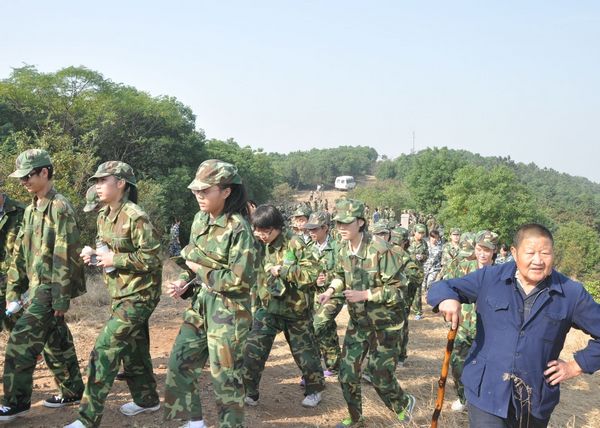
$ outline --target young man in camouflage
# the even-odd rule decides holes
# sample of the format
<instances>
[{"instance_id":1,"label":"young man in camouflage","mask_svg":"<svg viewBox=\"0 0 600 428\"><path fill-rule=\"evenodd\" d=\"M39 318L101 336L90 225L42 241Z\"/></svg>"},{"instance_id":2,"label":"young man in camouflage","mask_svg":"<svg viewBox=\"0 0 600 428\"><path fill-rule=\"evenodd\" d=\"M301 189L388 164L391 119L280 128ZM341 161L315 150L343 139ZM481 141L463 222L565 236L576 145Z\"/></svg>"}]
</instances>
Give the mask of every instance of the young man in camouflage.
<instances>
[{"instance_id":1,"label":"young man in camouflage","mask_svg":"<svg viewBox=\"0 0 600 428\"><path fill-rule=\"evenodd\" d=\"M246 389L246 404L253 406L258 405L260 379L277 333L283 332L292 352L295 361L302 373L305 391L305 397L301 404L306 407L316 407L321 400L321 392L324 388L324 378L319 356L319 348L313 332L311 315L312 305L309 290L316 283L318 267L313 258L306 256L303 245L298 237L285 229L283 217L273 205L260 205L251 217L256 235L266 244L264 263L265 276L257 291L262 306L255 312L253 325L247 340L244 361L244 385Z\"/></svg>"},{"instance_id":2,"label":"young man in camouflage","mask_svg":"<svg viewBox=\"0 0 600 428\"><path fill-rule=\"evenodd\" d=\"M337 331L337 325L335 319L345 304L342 293L332 297L328 304L320 305L316 296L326 290L326 286L331 280L338 250L338 242L331 238L329 231L330 217L328 212L321 211L312 213L307 223L304 227L309 233L313 242L312 255L318 265L318 276L316 282L315 297L313 307L313 324L316 338L319 344L321 355L325 363L326 369L323 374L327 377L332 376L338 371L341 353Z\"/></svg>"},{"instance_id":3,"label":"young man in camouflage","mask_svg":"<svg viewBox=\"0 0 600 428\"><path fill-rule=\"evenodd\" d=\"M407 250L420 269L424 270L424 264L427 260L428 252L427 244L423 237L427 234L427 229L425 225L418 223L414 227L414 234ZM415 312L415 320L420 320L422 317L422 284L419 284L416 288L414 297L411 303L413 311Z\"/></svg>"},{"instance_id":4,"label":"young man in camouflage","mask_svg":"<svg viewBox=\"0 0 600 428\"><path fill-rule=\"evenodd\" d=\"M79 410L79 420L67 425L68 428L98 427L103 414L104 404L118 371L119 365L122 360L127 382L133 401L121 406L120 411L129 417L140 413L156 411L160 407L149 349L149 332L148 321L160 299L161 289L162 267L159 256L160 242L146 214L137 204L137 182L132 168L124 162L109 161L100 165L91 179L95 182L99 202L106 205L99 211L97 222L97 244L104 244L108 250L95 253L96 265L103 268L105 281L112 300L110 317L97 338L90 356L87 382ZM91 253L84 253L80 255L86 264L92 263Z\"/></svg>"},{"instance_id":5,"label":"young man in camouflage","mask_svg":"<svg viewBox=\"0 0 600 428\"><path fill-rule=\"evenodd\" d=\"M25 209L22 226L15 243L14 256L9 269L6 298L7 302L18 301L24 292L29 291L30 304L15 325L7 342L4 370L4 394L3 405L0 409L0 421L9 421L30 410L33 376L37 357L42 351L47 365L53 375L60 394L43 401L45 407L60 407L78 402L83 392L83 385L72 336L63 316L68 311L71 299L85 293L85 281L82 264L78 256L80 250L79 233L72 208L68 200L54 189L52 180L53 168L48 152L38 149L30 149L20 154L16 161L16 170L9 176L19 179L28 192L33 195L33 202Z\"/></svg>"},{"instance_id":6,"label":"young man in camouflage","mask_svg":"<svg viewBox=\"0 0 600 428\"><path fill-rule=\"evenodd\" d=\"M12 259L16 238L21 227L25 206L19 202L12 200L5 193L0 193L0 331L10 331L20 314L18 313L9 317L5 315L6 307L6 284L7 280L6 275Z\"/></svg>"},{"instance_id":7,"label":"young man in camouflage","mask_svg":"<svg viewBox=\"0 0 600 428\"><path fill-rule=\"evenodd\" d=\"M476 311L475 304L462 304L462 323L459 325L451 359L452 374L458 399L452 403L451 407L453 411L462 411L465 409L466 401L463 384L460 379L463 369L465 360L471 347L476 334ZM450 279L464 276L476 270L493 264L493 257L497 242L498 235L489 231L482 231L477 234L475 240L474 255L475 259L471 259L472 256L466 258L458 264L456 268L449 272L444 279ZM468 254L467 245L464 245L463 256Z\"/></svg>"},{"instance_id":8,"label":"young man in camouflage","mask_svg":"<svg viewBox=\"0 0 600 428\"><path fill-rule=\"evenodd\" d=\"M364 206L362 202L350 199L343 199L337 202L335 220L343 241L339 252L334 277L327 290L319 296L319 301L325 305L335 293L344 292L350 317L344 340L339 378L350 415L335 426L339 428L363 426L360 368L365 357L369 355L368 369L373 385L383 402L395 413L398 420L404 422L410 419L416 399L403 391L395 376L399 353L399 346L405 321L404 293L406 289L406 278L402 273L399 259L387 242L375 238L365 230Z\"/></svg>"},{"instance_id":9,"label":"young man in camouflage","mask_svg":"<svg viewBox=\"0 0 600 428\"><path fill-rule=\"evenodd\" d=\"M458 228L451 228L450 240L443 245L442 252L441 265L441 269L438 275L439 279L443 278L446 272L448 266L457 256L460 249L460 244L461 230Z\"/></svg>"}]
</instances>

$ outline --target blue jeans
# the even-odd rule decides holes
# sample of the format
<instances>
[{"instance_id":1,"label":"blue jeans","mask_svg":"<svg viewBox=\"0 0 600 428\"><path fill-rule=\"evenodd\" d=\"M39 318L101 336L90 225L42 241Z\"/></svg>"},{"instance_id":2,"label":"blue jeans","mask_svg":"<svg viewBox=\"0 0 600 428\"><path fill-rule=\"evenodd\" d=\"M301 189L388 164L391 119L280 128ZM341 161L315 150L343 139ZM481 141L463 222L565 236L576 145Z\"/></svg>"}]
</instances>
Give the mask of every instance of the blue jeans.
<instances>
[{"instance_id":1,"label":"blue jeans","mask_svg":"<svg viewBox=\"0 0 600 428\"><path fill-rule=\"evenodd\" d=\"M516 416L515 410L512 404L509 406L508 417L504 418L488 413L468 403L469 424L470 428L546 428L549 422L549 419L540 419L536 418L531 415L523 414L521 418Z\"/></svg>"}]
</instances>

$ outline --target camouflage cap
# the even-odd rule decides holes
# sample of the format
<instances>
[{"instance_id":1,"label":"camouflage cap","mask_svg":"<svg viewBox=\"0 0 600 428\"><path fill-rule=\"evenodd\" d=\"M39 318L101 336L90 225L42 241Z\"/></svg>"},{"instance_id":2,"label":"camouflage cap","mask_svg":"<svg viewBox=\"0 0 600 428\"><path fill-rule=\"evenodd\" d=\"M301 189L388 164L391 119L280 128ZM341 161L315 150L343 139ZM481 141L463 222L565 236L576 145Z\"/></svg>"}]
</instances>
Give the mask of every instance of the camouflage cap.
<instances>
[{"instance_id":1,"label":"camouflage cap","mask_svg":"<svg viewBox=\"0 0 600 428\"><path fill-rule=\"evenodd\" d=\"M472 256L474 252L475 243L474 242L474 237L472 233L464 232L461 237L459 244L459 248L460 247L458 256L462 258L467 258Z\"/></svg>"},{"instance_id":2,"label":"camouflage cap","mask_svg":"<svg viewBox=\"0 0 600 428\"><path fill-rule=\"evenodd\" d=\"M390 226L387 220L383 219L380 219L380 220L373 224L370 230L371 230L373 234L377 234L390 233Z\"/></svg>"},{"instance_id":3,"label":"camouflage cap","mask_svg":"<svg viewBox=\"0 0 600 428\"><path fill-rule=\"evenodd\" d=\"M311 214L307 222L304 226L304 229L316 229L324 225L328 225L330 222L330 216L328 212L324 211L319 211Z\"/></svg>"},{"instance_id":4,"label":"camouflage cap","mask_svg":"<svg viewBox=\"0 0 600 428\"><path fill-rule=\"evenodd\" d=\"M291 216L292 217L299 217L303 216L307 218L308 220L312 213L312 212L311 208L305 204L299 204L294 211Z\"/></svg>"},{"instance_id":5,"label":"camouflage cap","mask_svg":"<svg viewBox=\"0 0 600 428\"><path fill-rule=\"evenodd\" d=\"M118 161L109 161L99 165L95 174L88 180L97 180L95 179L111 176L111 175L124 180L133 186L137 186L136 179L132 167L128 164L124 162Z\"/></svg>"},{"instance_id":6,"label":"camouflage cap","mask_svg":"<svg viewBox=\"0 0 600 428\"><path fill-rule=\"evenodd\" d=\"M26 177L33 169L52 165L52 163L49 155L44 149L29 149L19 154L15 162L16 166L15 171L9 175L9 177L18 178Z\"/></svg>"},{"instance_id":7,"label":"camouflage cap","mask_svg":"<svg viewBox=\"0 0 600 428\"><path fill-rule=\"evenodd\" d=\"M477 234L476 241L475 239L476 244L489 249L494 250L496 249L498 242L498 235L495 233L488 230L483 230L485 231L481 231Z\"/></svg>"},{"instance_id":8,"label":"camouflage cap","mask_svg":"<svg viewBox=\"0 0 600 428\"><path fill-rule=\"evenodd\" d=\"M87 189L85 198L86 204L83 209L84 212L90 212L96 209L99 203L99 200L95 184L94 184Z\"/></svg>"},{"instance_id":9,"label":"camouflage cap","mask_svg":"<svg viewBox=\"0 0 600 428\"><path fill-rule=\"evenodd\" d=\"M203 190L211 187L215 185L242 184L242 181L235 166L229 163L215 159L209 159L202 162L198 168L194 179L187 187L192 190Z\"/></svg>"},{"instance_id":10,"label":"camouflage cap","mask_svg":"<svg viewBox=\"0 0 600 428\"><path fill-rule=\"evenodd\" d=\"M460 228L456 228L456 227L451 229L451 234L456 234L461 235L461 233L462 233Z\"/></svg>"},{"instance_id":11,"label":"camouflage cap","mask_svg":"<svg viewBox=\"0 0 600 428\"><path fill-rule=\"evenodd\" d=\"M425 233L427 232L427 229L425 225L420 223L416 223L414 227L414 232Z\"/></svg>"},{"instance_id":12,"label":"camouflage cap","mask_svg":"<svg viewBox=\"0 0 600 428\"><path fill-rule=\"evenodd\" d=\"M358 218L364 218L364 203L360 201L351 199L341 199L336 202L336 214L333 220L338 222L345 223L351 223Z\"/></svg>"},{"instance_id":13,"label":"camouflage cap","mask_svg":"<svg viewBox=\"0 0 600 428\"><path fill-rule=\"evenodd\" d=\"M398 245L403 245L401 244L409 239L409 231L405 228L401 227L397 227L392 229L391 230L391 238L390 240L393 244Z\"/></svg>"}]
</instances>

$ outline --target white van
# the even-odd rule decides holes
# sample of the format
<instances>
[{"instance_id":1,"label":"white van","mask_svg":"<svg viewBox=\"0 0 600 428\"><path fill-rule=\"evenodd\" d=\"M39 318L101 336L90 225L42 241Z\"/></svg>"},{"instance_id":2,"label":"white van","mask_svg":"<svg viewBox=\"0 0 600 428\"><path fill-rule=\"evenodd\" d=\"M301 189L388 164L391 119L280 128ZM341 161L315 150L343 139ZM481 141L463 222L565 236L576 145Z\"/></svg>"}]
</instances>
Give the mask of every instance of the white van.
<instances>
[{"instance_id":1,"label":"white van","mask_svg":"<svg viewBox=\"0 0 600 428\"><path fill-rule=\"evenodd\" d=\"M335 188L341 190L350 190L355 188L356 187L356 183L353 176L340 176L336 178L335 183Z\"/></svg>"}]
</instances>

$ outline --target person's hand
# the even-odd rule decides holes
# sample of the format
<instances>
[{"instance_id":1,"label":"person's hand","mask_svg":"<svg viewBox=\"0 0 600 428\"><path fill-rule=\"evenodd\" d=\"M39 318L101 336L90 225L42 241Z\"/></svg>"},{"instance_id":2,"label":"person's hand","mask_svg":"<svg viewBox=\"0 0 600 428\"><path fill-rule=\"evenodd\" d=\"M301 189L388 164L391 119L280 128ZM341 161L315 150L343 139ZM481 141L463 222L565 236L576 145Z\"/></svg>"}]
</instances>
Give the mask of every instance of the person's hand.
<instances>
[{"instance_id":1,"label":"person's hand","mask_svg":"<svg viewBox=\"0 0 600 428\"><path fill-rule=\"evenodd\" d=\"M546 376L546 382L553 386L571 378L578 376L582 373L582 369L575 360L569 362L559 359L550 361L547 365L548 369L544 370L544 376Z\"/></svg>"},{"instance_id":2,"label":"person's hand","mask_svg":"<svg viewBox=\"0 0 600 428\"><path fill-rule=\"evenodd\" d=\"M457 330L458 326L462 321L461 316L461 305L460 301L453 299L445 299L438 305L439 311L444 317L445 321L452 323L452 330Z\"/></svg>"},{"instance_id":3,"label":"person's hand","mask_svg":"<svg viewBox=\"0 0 600 428\"><path fill-rule=\"evenodd\" d=\"M186 281L180 279L167 284L167 294L171 297L176 298L180 298L183 293L187 290L187 287L185 287L186 283Z\"/></svg>"},{"instance_id":4,"label":"person's hand","mask_svg":"<svg viewBox=\"0 0 600 428\"><path fill-rule=\"evenodd\" d=\"M347 301L351 303L363 302L368 300L368 290L361 291L357 290L344 290L343 294Z\"/></svg>"},{"instance_id":5,"label":"person's hand","mask_svg":"<svg viewBox=\"0 0 600 428\"><path fill-rule=\"evenodd\" d=\"M332 288L328 288L326 291L318 296L319 303L322 305L328 302L333 294L334 290Z\"/></svg>"},{"instance_id":6,"label":"person's hand","mask_svg":"<svg viewBox=\"0 0 600 428\"><path fill-rule=\"evenodd\" d=\"M270 272L273 277L278 277L280 274L281 269L281 265L276 265L270 268Z\"/></svg>"},{"instance_id":7,"label":"person's hand","mask_svg":"<svg viewBox=\"0 0 600 428\"><path fill-rule=\"evenodd\" d=\"M202 268L201 267L201 265L193 262L191 261L185 261L186 265L195 273L197 273L198 269Z\"/></svg>"},{"instance_id":8,"label":"person's hand","mask_svg":"<svg viewBox=\"0 0 600 428\"><path fill-rule=\"evenodd\" d=\"M109 252L96 254L97 262L97 266L99 266L105 268L114 266L113 264L113 260L115 253L112 251L107 251Z\"/></svg>"},{"instance_id":9,"label":"person's hand","mask_svg":"<svg viewBox=\"0 0 600 428\"><path fill-rule=\"evenodd\" d=\"M54 312L54 316L57 317L64 317L64 316L66 312L66 311L55 310Z\"/></svg>"},{"instance_id":10,"label":"person's hand","mask_svg":"<svg viewBox=\"0 0 600 428\"><path fill-rule=\"evenodd\" d=\"M320 272L318 276L316 282L319 287L323 286L325 283L326 279L326 275L324 272Z\"/></svg>"},{"instance_id":11,"label":"person's hand","mask_svg":"<svg viewBox=\"0 0 600 428\"><path fill-rule=\"evenodd\" d=\"M90 264L92 256L96 253L94 249L89 246L85 246L82 250L80 254L80 256L85 264L88 265Z\"/></svg>"}]
</instances>

